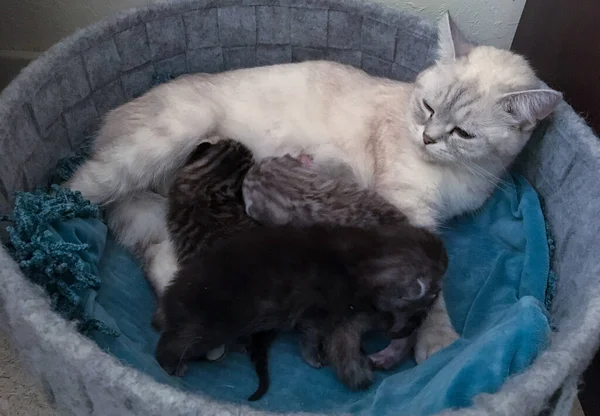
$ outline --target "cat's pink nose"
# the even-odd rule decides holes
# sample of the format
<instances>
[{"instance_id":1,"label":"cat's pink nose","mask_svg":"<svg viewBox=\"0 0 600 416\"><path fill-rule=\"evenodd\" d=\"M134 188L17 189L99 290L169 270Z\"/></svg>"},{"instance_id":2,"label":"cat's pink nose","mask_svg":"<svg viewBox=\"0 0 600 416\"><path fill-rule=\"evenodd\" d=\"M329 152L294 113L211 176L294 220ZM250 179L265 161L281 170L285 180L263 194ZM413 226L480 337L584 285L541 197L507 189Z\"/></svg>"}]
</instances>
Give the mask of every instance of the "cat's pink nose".
<instances>
[{"instance_id":1,"label":"cat's pink nose","mask_svg":"<svg viewBox=\"0 0 600 416\"><path fill-rule=\"evenodd\" d=\"M435 143L435 141L432 137L428 135L424 132L423 133L423 141L425 145L427 145Z\"/></svg>"}]
</instances>

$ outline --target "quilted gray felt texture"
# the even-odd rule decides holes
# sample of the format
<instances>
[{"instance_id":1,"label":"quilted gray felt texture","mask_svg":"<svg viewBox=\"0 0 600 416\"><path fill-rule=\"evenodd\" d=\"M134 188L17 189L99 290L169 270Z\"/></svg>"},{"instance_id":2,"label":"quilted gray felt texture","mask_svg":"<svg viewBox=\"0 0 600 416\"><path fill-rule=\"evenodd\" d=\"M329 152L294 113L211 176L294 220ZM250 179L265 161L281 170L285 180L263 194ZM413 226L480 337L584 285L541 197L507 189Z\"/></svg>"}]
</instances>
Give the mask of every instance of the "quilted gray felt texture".
<instances>
[{"instance_id":1,"label":"quilted gray felt texture","mask_svg":"<svg viewBox=\"0 0 600 416\"><path fill-rule=\"evenodd\" d=\"M87 134L92 134L106 111L148 90L154 72L215 72L236 68L313 59L329 59L356 66L376 75L408 81L433 61L436 36L433 24L414 16L357 0L174 0L124 12L79 31L51 48L26 68L0 95L0 214L8 213L15 190L30 190L43 183L59 159L75 150ZM479 396L471 408L446 412L450 415L497 415L568 414L580 375L597 349L600 330L600 266L594 248L600 245L600 143L595 135L567 104L562 103L553 118L541 126L517 163L542 196L556 246L554 267L560 279L551 316L557 328L550 347L536 360L527 372L511 378L497 394ZM5 308L12 336L24 359L58 409L70 415L185 415L198 413L220 415L262 415L266 413L190 394L159 384L138 371L125 367L76 332L74 326L54 314L41 290L27 281L6 251L0 247L0 299Z\"/></svg>"}]
</instances>

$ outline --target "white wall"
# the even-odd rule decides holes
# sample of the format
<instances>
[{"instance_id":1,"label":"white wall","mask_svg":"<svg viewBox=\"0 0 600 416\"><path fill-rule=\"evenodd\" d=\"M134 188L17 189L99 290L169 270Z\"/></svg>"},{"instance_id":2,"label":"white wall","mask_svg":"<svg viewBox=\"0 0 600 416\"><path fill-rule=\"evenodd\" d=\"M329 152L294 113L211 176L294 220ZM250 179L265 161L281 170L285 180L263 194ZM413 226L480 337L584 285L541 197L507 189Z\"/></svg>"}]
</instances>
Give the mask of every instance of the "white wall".
<instances>
[{"instance_id":1,"label":"white wall","mask_svg":"<svg viewBox=\"0 0 600 416\"><path fill-rule=\"evenodd\" d=\"M0 0L0 50L42 51L79 27L85 26L103 17L116 11L162 0ZM388 5L410 11L430 19L436 19L448 8L466 34L476 41L503 47L509 47L526 0L374 0Z\"/></svg>"},{"instance_id":2,"label":"white wall","mask_svg":"<svg viewBox=\"0 0 600 416\"><path fill-rule=\"evenodd\" d=\"M470 39L478 43L491 45L504 48L509 48L511 44L525 4L527 0L375 0L381 3L405 10L432 20L436 19L448 9L459 26Z\"/></svg>"}]
</instances>

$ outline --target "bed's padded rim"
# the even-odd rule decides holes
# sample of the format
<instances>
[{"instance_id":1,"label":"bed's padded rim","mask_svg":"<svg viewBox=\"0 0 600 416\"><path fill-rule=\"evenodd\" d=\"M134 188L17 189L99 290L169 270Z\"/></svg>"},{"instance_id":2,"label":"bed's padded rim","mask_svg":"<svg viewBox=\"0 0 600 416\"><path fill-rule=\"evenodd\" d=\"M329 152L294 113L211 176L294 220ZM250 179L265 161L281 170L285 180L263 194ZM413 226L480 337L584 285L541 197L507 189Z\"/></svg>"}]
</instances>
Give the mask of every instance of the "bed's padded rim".
<instances>
[{"instance_id":1,"label":"bed's padded rim","mask_svg":"<svg viewBox=\"0 0 600 416\"><path fill-rule=\"evenodd\" d=\"M177 74L202 70L209 71L306 59L326 58L361 66L371 73L409 80L434 58L434 26L415 17L357 0L184 0L167 2L119 14L80 31L53 47L30 65L0 94L0 214L8 209L12 191L41 185L57 160L79 146L84 135L92 133L99 115L147 89L153 71ZM567 379L576 379L591 358L598 341L600 314L599 268L592 251L597 242L600 183L598 139L568 105L562 104L541 140L534 140L525 153L525 172L545 200L547 214L555 236L557 250L555 267L560 277L553 315L560 328L551 347L523 374L508 381L499 394L479 396L475 407L449 413L459 415L527 415L537 412ZM183 393L159 384L135 370L122 367L114 358L101 352L93 343L76 333L73 326L52 313L40 289L28 282L5 251L0 249L0 297L5 307L11 332L23 356L62 409L81 415L93 413L128 415L189 414L200 408L204 414L265 414ZM572 395L573 383L569 383L565 397ZM360 29L360 37L348 28Z\"/></svg>"}]
</instances>

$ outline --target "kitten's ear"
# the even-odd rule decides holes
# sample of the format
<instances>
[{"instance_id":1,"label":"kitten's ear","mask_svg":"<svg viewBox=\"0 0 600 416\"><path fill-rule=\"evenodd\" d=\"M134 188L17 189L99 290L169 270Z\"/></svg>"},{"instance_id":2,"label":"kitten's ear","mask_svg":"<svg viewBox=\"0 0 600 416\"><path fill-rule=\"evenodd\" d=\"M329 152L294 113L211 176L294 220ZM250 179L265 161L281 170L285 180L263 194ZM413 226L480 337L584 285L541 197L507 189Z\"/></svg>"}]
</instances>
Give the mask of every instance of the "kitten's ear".
<instances>
[{"instance_id":1,"label":"kitten's ear","mask_svg":"<svg viewBox=\"0 0 600 416\"><path fill-rule=\"evenodd\" d=\"M562 99L562 93L549 89L538 89L536 90L528 90L510 93L504 95L500 98L499 102L504 110L515 118L523 130L527 131L533 129L539 121L543 120L551 114Z\"/></svg>"},{"instance_id":2,"label":"kitten's ear","mask_svg":"<svg viewBox=\"0 0 600 416\"><path fill-rule=\"evenodd\" d=\"M425 283L423 279L419 278L409 286L406 290L405 294L402 298L405 300L411 301L418 300L422 298L426 295L428 291L428 287L426 283Z\"/></svg>"},{"instance_id":3,"label":"kitten's ear","mask_svg":"<svg viewBox=\"0 0 600 416\"><path fill-rule=\"evenodd\" d=\"M475 45L468 41L464 35L460 30L447 11L442 18L438 22L438 62L450 62L460 57L468 55Z\"/></svg>"}]
</instances>

